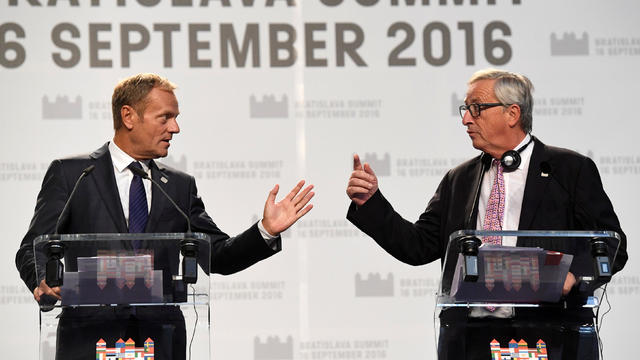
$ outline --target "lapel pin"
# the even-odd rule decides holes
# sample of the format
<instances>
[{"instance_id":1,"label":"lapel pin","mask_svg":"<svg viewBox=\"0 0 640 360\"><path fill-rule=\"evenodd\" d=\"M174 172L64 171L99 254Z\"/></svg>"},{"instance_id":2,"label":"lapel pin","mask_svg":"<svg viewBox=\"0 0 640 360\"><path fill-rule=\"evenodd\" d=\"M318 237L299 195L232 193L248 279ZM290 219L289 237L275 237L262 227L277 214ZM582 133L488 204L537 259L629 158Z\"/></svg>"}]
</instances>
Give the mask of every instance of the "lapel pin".
<instances>
[{"instance_id":1,"label":"lapel pin","mask_svg":"<svg viewBox=\"0 0 640 360\"><path fill-rule=\"evenodd\" d=\"M547 177L550 175L548 173L542 172L541 173L541 177Z\"/></svg>"},{"instance_id":2,"label":"lapel pin","mask_svg":"<svg viewBox=\"0 0 640 360\"><path fill-rule=\"evenodd\" d=\"M163 176L159 179L162 181L162 182L166 184L167 182L168 184L168 179Z\"/></svg>"}]
</instances>

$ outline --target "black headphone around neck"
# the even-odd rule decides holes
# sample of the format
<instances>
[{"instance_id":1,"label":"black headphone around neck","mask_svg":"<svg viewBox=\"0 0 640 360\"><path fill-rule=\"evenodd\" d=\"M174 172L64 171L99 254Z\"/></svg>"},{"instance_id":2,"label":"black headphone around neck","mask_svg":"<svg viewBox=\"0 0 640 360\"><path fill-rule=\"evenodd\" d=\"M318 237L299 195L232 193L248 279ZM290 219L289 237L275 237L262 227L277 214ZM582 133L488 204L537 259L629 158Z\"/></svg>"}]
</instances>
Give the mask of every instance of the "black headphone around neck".
<instances>
[{"instance_id":1,"label":"black headphone around neck","mask_svg":"<svg viewBox=\"0 0 640 360\"><path fill-rule=\"evenodd\" d=\"M503 167L504 171L509 172L513 171L517 169L521 163L521 158L520 154L533 140L533 136L531 136L529 141L518 149L516 150L510 150L504 153L501 158L500 161Z\"/></svg>"}]
</instances>

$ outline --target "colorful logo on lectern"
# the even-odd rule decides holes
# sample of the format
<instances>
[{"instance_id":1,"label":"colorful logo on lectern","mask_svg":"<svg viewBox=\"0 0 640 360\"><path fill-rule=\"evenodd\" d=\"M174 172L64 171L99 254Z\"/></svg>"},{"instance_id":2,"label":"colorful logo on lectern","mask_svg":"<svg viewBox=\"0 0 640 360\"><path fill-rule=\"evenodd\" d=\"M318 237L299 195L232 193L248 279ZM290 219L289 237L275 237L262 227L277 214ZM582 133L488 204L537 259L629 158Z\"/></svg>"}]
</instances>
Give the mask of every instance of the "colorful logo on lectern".
<instances>
[{"instance_id":1,"label":"colorful logo on lectern","mask_svg":"<svg viewBox=\"0 0 640 360\"><path fill-rule=\"evenodd\" d=\"M548 360L546 345L544 341L540 339L538 341L535 348L528 348L527 342L522 339L517 343L513 338L509 343L507 348L500 348L500 343L495 339L493 339L490 344L491 356L491 360L517 360L521 359L534 360Z\"/></svg>"},{"instance_id":2,"label":"colorful logo on lectern","mask_svg":"<svg viewBox=\"0 0 640 360\"><path fill-rule=\"evenodd\" d=\"M125 342L120 338L115 344L115 348L106 348L106 342L101 338L96 344L96 360L126 359L139 360L154 360L154 341L150 338L146 339L143 347L135 347L135 342L130 338Z\"/></svg>"}]
</instances>

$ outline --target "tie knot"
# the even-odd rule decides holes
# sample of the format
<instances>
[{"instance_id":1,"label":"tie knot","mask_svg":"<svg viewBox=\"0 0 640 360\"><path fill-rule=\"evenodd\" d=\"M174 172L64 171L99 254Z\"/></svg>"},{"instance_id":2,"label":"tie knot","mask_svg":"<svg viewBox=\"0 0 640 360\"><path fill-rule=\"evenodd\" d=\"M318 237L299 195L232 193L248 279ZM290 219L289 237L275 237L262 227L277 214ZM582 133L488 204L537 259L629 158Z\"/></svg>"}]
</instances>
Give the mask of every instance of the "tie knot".
<instances>
[{"instance_id":1,"label":"tie knot","mask_svg":"<svg viewBox=\"0 0 640 360\"><path fill-rule=\"evenodd\" d=\"M145 172L141 164L137 161L132 161L128 166L128 167L132 172L134 175L135 176L140 176L141 174L141 172Z\"/></svg>"},{"instance_id":2,"label":"tie knot","mask_svg":"<svg viewBox=\"0 0 640 360\"><path fill-rule=\"evenodd\" d=\"M503 167L502 163L501 161L497 159L493 159L492 162L492 166L496 166L499 172Z\"/></svg>"}]
</instances>

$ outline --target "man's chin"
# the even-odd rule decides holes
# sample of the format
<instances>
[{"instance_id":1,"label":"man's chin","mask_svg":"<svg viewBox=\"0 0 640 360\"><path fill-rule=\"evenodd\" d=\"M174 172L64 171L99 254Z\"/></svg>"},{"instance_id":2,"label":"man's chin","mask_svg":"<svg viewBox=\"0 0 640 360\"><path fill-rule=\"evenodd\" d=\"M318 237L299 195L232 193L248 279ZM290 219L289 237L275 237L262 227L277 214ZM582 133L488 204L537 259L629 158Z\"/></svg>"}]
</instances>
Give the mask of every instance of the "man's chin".
<instances>
[{"instance_id":1,"label":"man's chin","mask_svg":"<svg viewBox=\"0 0 640 360\"><path fill-rule=\"evenodd\" d=\"M154 154L154 158L163 158L168 156L168 149L164 149L166 150L159 151Z\"/></svg>"},{"instance_id":2,"label":"man's chin","mask_svg":"<svg viewBox=\"0 0 640 360\"><path fill-rule=\"evenodd\" d=\"M481 151L486 152L486 148L484 143L474 138L472 140L472 146L476 149Z\"/></svg>"}]
</instances>

